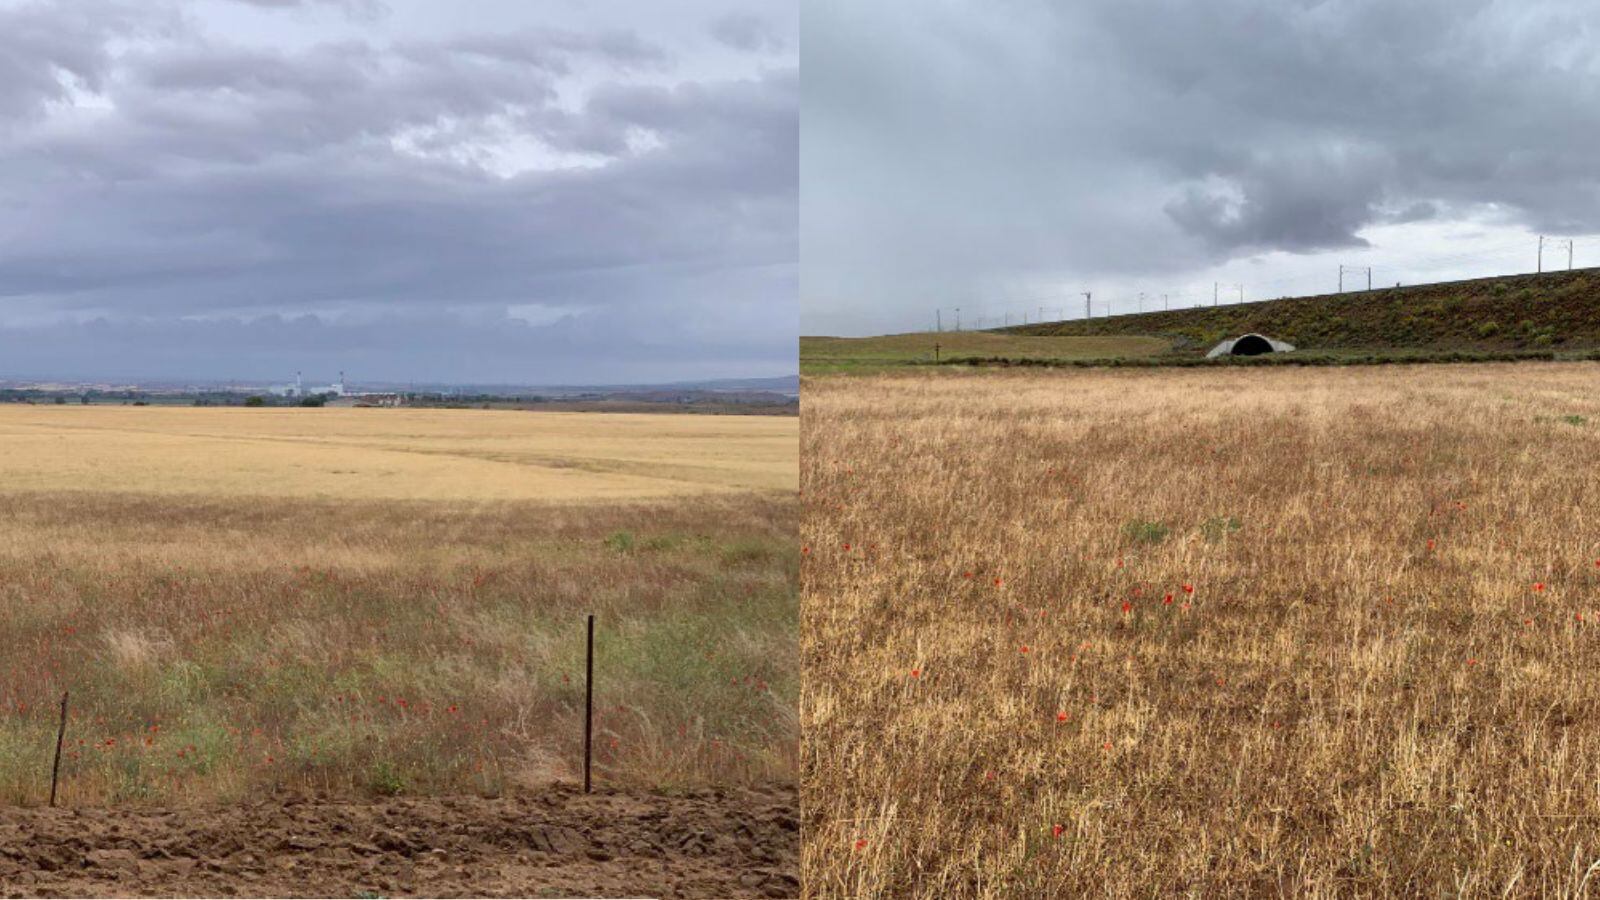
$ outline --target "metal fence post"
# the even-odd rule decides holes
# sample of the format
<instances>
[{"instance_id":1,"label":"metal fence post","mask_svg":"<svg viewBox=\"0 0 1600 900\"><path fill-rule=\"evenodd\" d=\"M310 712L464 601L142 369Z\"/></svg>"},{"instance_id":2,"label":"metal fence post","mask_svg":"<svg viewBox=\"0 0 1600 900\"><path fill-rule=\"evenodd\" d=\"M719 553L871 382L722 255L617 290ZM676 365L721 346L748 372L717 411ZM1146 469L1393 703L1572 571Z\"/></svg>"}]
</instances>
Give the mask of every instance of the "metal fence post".
<instances>
[{"instance_id":1,"label":"metal fence post","mask_svg":"<svg viewBox=\"0 0 1600 900\"><path fill-rule=\"evenodd\" d=\"M594 617L592 613L587 618L586 681L586 693L584 735L584 792L588 794L591 790L593 686Z\"/></svg>"}]
</instances>

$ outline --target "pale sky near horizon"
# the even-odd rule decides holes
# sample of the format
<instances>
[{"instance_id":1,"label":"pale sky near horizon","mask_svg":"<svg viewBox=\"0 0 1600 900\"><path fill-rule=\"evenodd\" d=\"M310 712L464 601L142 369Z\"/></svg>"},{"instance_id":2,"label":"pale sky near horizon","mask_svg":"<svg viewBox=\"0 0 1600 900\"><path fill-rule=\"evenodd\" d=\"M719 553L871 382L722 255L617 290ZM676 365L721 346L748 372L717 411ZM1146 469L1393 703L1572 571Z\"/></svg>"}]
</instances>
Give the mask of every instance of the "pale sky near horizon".
<instances>
[{"instance_id":1,"label":"pale sky near horizon","mask_svg":"<svg viewBox=\"0 0 1600 900\"><path fill-rule=\"evenodd\" d=\"M342 369L359 379L525 383L608 383L783 375L796 371L798 32L796 5L772 0L440 2L413 0L0 0L0 355L0 377L284 378L296 370L324 379Z\"/></svg>"},{"instance_id":2,"label":"pale sky near horizon","mask_svg":"<svg viewBox=\"0 0 1600 900\"><path fill-rule=\"evenodd\" d=\"M1160 306L1210 302L1216 281L1227 299L1243 283L1248 299L1333 292L1341 264L1373 268L1374 284L1414 283L1535 270L1538 233L1575 238L1575 265L1600 266L1600 16L1587 0L1208 0L1089 0L1062 4L1044 0L804 0L801 153L801 333L851 335L923 330L961 306L965 326L1057 315L1082 316L1084 290L1094 293L1095 315ZM1546 265L1566 266L1566 248L1548 248Z\"/></svg>"}]
</instances>

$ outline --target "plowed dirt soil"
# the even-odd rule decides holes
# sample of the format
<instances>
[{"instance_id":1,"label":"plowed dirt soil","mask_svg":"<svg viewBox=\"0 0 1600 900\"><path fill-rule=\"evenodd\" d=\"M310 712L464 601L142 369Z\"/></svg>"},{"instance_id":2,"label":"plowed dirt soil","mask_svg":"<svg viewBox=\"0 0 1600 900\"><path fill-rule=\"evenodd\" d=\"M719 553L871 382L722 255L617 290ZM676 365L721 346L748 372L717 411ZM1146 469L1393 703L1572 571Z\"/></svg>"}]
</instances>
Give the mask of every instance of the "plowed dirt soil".
<instances>
[{"instance_id":1,"label":"plowed dirt soil","mask_svg":"<svg viewBox=\"0 0 1600 900\"><path fill-rule=\"evenodd\" d=\"M755 789L707 789L672 795L600 789L588 796L566 785L507 798L451 797L350 802L280 797L236 805L183 808L0 808L0 892L7 896L327 896L736 897L798 897L799 822L795 787L776 785Z\"/></svg>"}]
</instances>

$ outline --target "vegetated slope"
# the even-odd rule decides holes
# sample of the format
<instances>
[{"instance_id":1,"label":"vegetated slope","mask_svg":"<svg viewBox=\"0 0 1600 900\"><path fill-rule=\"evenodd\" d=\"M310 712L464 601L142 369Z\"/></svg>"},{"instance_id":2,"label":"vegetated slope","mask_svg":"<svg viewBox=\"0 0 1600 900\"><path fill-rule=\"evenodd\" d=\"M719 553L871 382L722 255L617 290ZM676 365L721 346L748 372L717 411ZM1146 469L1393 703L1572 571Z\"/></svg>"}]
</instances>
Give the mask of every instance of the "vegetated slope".
<instances>
[{"instance_id":1,"label":"vegetated slope","mask_svg":"<svg viewBox=\"0 0 1600 900\"><path fill-rule=\"evenodd\" d=\"M1022 336L1157 336L1171 339L1175 353L1198 356L1225 338L1256 331L1292 343L1301 351L1409 350L1450 351L1580 350L1600 347L1600 268L1541 274L1510 276L1249 303L1013 327L1001 333Z\"/></svg>"}]
</instances>

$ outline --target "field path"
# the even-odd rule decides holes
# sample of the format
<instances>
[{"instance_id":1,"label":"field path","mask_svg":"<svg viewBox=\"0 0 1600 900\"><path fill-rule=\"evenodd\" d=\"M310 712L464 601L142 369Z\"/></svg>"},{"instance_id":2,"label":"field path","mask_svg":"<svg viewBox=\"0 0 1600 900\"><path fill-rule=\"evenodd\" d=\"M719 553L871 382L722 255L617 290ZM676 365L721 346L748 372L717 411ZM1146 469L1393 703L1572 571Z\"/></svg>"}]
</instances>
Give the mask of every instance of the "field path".
<instances>
[{"instance_id":1,"label":"field path","mask_svg":"<svg viewBox=\"0 0 1600 900\"><path fill-rule=\"evenodd\" d=\"M793 785L754 789L705 789L677 796L605 790L586 796L568 786L553 787L537 795L492 799L468 796L352 802L274 798L246 804L176 809L98 808L0 810L0 894L7 896L452 896L798 896L799 829Z\"/></svg>"}]
</instances>

